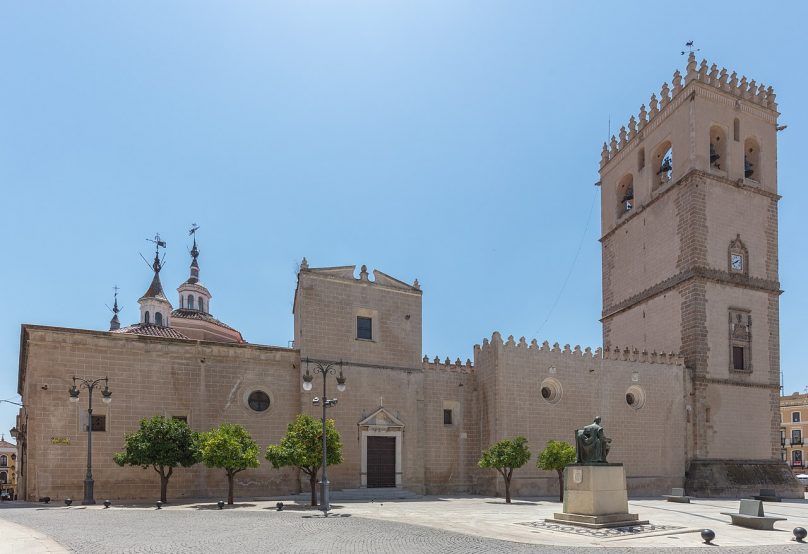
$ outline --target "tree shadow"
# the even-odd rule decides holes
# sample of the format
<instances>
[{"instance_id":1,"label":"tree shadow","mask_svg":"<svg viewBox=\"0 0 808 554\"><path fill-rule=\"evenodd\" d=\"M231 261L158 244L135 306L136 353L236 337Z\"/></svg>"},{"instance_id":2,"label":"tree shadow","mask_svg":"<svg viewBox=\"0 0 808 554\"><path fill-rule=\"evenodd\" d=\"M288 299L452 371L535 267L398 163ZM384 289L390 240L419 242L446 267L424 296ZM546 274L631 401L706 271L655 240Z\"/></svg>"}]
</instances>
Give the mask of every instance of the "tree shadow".
<instances>
[{"instance_id":1,"label":"tree shadow","mask_svg":"<svg viewBox=\"0 0 808 554\"><path fill-rule=\"evenodd\" d=\"M296 504L289 504L283 503L283 507L282 511L286 511L305 512L309 511L312 512L319 512L320 510L319 506L304 505ZM276 505L270 505L261 509L272 511L278 511ZM344 505L331 504L331 509L341 509L345 507Z\"/></svg>"},{"instance_id":2,"label":"tree shadow","mask_svg":"<svg viewBox=\"0 0 808 554\"><path fill-rule=\"evenodd\" d=\"M206 503L202 503L198 504L194 504L186 506L187 508L199 510L219 510L218 503L212 503L210 504ZM256 504L248 503L239 503L237 502L231 505L225 504L222 509L223 510L254 507L257 505Z\"/></svg>"},{"instance_id":3,"label":"tree shadow","mask_svg":"<svg viewBox=\"0 0 808 554\"><path fill-rule=\"evenodd\" d=\"M511 505L527 505L536 506L540 504L540 502L528 501L512 500ZM504 499L500 500L489 500L484 502L488 504L503 505L509 505Z\"/></svg>"}]
</instances>

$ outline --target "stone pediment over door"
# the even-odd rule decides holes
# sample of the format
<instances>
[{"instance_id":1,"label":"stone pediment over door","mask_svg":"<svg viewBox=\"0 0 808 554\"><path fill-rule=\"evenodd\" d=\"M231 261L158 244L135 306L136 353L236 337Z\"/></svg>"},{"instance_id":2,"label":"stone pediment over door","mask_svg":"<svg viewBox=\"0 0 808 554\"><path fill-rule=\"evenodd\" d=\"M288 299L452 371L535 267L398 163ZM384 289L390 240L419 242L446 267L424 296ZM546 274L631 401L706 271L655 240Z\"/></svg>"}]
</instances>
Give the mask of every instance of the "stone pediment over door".
<instances>
[{"instance_id":1,"label":"stone pediment over door","mask_svg":"<svg viewBox=\"0 0 808 554\"><path fill-rule=\"evenodd\" d=\"M391 431L396 430L402 431L405 425L391 413L381 406L370 415L363 419L358 424L359 428L364 430L373 429L384 428Z\"/></svg>"}]
</instances>

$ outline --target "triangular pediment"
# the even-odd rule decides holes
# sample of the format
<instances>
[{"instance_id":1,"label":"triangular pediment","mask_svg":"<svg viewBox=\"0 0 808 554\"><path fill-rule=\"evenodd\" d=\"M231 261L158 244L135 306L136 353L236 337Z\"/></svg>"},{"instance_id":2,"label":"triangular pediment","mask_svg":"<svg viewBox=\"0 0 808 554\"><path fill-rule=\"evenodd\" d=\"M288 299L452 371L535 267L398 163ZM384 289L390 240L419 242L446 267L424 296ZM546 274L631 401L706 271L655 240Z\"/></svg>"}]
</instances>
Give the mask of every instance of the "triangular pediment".
<instances>
[{"instance_id":1,"label":"triangular pediment","mask_svg":"<svg viewBox=\"0 0 808 554\"><path fill-rule=\"evenodd\" d=\"M403 422L397 418L391 413L383 407L380 407L370 415L363 419L357 424L360 426L373 426L396 427L403 428L404 426Z\"/></svg>"}]
</instances>

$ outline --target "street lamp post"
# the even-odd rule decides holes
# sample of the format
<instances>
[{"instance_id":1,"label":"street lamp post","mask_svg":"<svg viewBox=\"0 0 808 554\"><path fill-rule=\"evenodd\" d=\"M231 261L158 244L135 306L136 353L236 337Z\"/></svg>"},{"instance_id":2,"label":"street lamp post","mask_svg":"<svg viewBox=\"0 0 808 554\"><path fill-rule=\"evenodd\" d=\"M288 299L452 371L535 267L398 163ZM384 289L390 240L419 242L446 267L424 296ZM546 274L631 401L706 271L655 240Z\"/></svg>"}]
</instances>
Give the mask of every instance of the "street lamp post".
<instances>
[{"instance_id":1,"label":"street lamp post","mask_svg":"<svg viewBox=\"0 0 808 554\"><path fill-rule=\"evenodd\" d=\"M83 505L92 505L96 504L93 491L94 483L92 472L92 394L94 389L103 381L106 387L101 391L102 397L102 401L108 405L111 401L111 393L108 387L108 377L91 380L78 378L73 376L73 385L69 390L69 398L71 402L78 403L80 388L86 388L88 391L88 410L87 431L88 435L87 468L84 484L84 498L82 502Z\"/></svg>"},{"instance_id":2,"label":"street lamp post","mask_svg":"<svg viewBox=\"0 0 808 554\"><path fill-rule=\"evenodd\" d=\"M313 376L309 371L310 362L314 365L313 374L323 374L323 394L322 398L315 397L311 402L316 406L322 404L322 462L321 497L320 508L326 518L330 509L329 494L329 483L327 475L327 439L326 412L327 408L334 407L337 403L337 399L327 399L327 374L336 375L336 366L339 366L339 374L336 378L338 392L344 392L346 388L346 380L342 371L342 362L324 362L306 359L306 372L303 376L303 390L310 391L313 387Z\"/></svg>"}]
</instances>

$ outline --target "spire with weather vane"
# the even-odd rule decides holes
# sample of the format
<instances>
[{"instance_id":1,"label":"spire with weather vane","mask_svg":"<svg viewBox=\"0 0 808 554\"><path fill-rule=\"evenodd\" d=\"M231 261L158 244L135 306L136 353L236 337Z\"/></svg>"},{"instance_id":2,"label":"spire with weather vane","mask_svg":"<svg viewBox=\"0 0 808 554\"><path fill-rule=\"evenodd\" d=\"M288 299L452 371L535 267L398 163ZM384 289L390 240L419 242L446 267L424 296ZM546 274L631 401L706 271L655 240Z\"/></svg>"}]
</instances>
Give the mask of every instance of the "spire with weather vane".
<instances>
[{"instance_id":1,"label":"spire with weather vane","mask_svg":"<svg viewBox=\"0 0 808 554\"><path fill-rule=\"evenodd\" d=\"M146 325L169 326L169 315L172 308L170 303L164 293L160 279L159 274L164 265L165 255L161 258L160 255L160 248L166 248L166 242L162 240L158 232L153 239L146 239L155 245L155 254L153 262L149 264L154 273L152 281L147 291L138 301L141 306L141 318L140 323Z\"/></svg>"},{"instance_id":2,"label":"spire with weather vane","mask_svg":"<svg viewBox=\"0 0 808 554\"><path fill-rule=\"evenodd\" d=\"M120 323L118 315L122 310L119 308L117 300L118 292L119 288L116 284L113 288L114 292L114 303L112 308L107 307L113 312L113 316L110 322L110 331L120 329Z\"/></svg>"},{"instance_id":3,"label":"spire with weather vane","mask_svg":"<svg viewBox=\"0 0 808 554\"><path fill-rule=\"evenodd\" d=\"M190 267L190 276L187 282L192 284L199 282L199 267L198 260L199 252L196 240L196 232L201 228L194 222L189 230L189 235L193 236L193 245L190 253L192 257L192 261Z\"/></svg>"},{"instance_id":4,"label":"spire with weather vane","mask_svg":"<svg viewBox=\"0 0 808 554\"><path fill-rule=\"evenodd\" d=\"M188 234L193 237L193 244L189 252L192 258L190 266L190 275L188 279L180 285L177 290L179 294L179 308L180 312L188 312L184 315L190 315L194 313L198 315L209 313L209 303L212 296L208 290L199 280L199 273L200 271L198 259L200 253L195 236L201 227L194 222L189 229Z\"/></svg>"}]
</instances>

